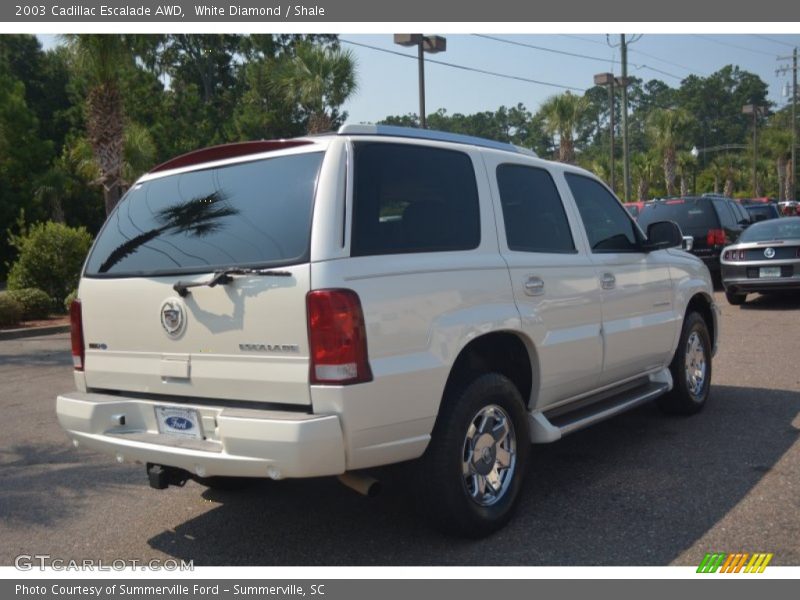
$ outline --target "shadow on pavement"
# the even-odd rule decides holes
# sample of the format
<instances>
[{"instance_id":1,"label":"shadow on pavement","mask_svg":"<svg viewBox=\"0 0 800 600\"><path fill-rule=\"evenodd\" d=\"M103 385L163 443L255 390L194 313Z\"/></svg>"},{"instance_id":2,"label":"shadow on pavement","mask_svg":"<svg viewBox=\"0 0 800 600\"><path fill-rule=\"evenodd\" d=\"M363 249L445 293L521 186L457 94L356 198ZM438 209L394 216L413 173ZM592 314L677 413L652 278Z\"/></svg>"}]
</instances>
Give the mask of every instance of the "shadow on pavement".
<instances>
[{"instance_id":1,"label":"shadow on pavement","mask_svg":"<svg viewBox=\"0 0 800 600\"><path fill-rule=\"evenodd\" d=\"M800 412L800 392L716 386L705 412L690 418L665 417L651 404L550 445L535 446L518 512L508 527L487 539L475 541L447 537L428 527L413 508L415 463L375 470L384 483L384 492L376 499L365 499L330 478L276 482L265 481L239 492L204 491L193 482L185 491L201 493L218 506L148 540L151 548L201 565L666 565L722 519L760 480L800 436L792 422Z\"/></svg>"},{"instance_id":2,"label":"shadow on pavement","mask_svg":"<svg viewBox=\"0 0 800 600\"><path fill-rule=\"evenodd\" d=\"M92 462L90 453L76 450L66 443L42 445L18 445L0 450L0 520L7 525L58 525L61 520L72 516L84 502L88 503L98 491L139 481L139 471L133 472L123 471L114 463L106 461L102 463Z\"/></svg>"},{"instance_id":3,"label":"shadow on pavement","mask_svg":"<svg viewBox=\"0 0 800 600\"><path fill-rule=\"evenodd\" d=\"M740 306L740 310L756 310L771 311L800 309L800 292L795 291L764 295L749 295L745 304Z\"/></svg>"},{"instance_id":4,"label":"shadow on pavement","mask_svg":"<svg viewBox=\"0 0 800 600\"><path fill-rule=\"evenodd\" d=\"M0 353L0 367L6 366L13 367L22 367L35 366L39 367L60 366L72 366L72 359L70 349L65 351L43 351L14 354L6 354Z\"/></svg>"}]
</instances>

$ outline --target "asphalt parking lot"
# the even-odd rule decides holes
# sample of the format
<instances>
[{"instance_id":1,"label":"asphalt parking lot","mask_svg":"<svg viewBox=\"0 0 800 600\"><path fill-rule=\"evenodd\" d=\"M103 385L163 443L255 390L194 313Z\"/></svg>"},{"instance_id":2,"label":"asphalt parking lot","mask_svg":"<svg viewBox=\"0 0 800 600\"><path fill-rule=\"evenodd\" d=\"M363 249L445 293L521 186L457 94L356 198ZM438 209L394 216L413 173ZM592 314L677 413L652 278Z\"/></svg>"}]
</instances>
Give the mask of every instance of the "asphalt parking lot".
<instances>
[{"instance_id":1,"label":"asphalt parking lot","mask_svg":"<svg viewBox=\"0 0 800 600\"><path fill-rule=\"evenodd\" d=\"M414 510L412 465L377 471L385 486L382 495L372 499L361 497L332 479L262 482L239 492L213 492L193 482L160 492L149 488L143 466L115 463L113 458L72 447L55 420L55 393L73 389L68 333L0 343L0 565L10 565L19 554L47 554L60 559L146 560L178 558L208 565L697 565L707 551L773 552L773 565L800 565L800 298L753 297L742 309L729 306L720 292L716 294L723 311L721 345L714 362L712 395L706 410L691 418L664 417L651 404L547 446L535 446L521 505L509 527L484 541L448 538L428 528Z\"/></svg>"}]
</instances>

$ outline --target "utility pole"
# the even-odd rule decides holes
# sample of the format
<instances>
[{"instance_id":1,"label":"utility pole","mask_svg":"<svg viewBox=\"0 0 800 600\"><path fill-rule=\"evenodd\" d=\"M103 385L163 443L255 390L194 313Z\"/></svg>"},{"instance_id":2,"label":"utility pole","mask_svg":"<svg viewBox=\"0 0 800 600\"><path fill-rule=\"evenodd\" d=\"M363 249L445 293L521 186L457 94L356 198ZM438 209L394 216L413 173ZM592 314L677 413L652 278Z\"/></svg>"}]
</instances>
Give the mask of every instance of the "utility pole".
<instances>
[{"instance_id":1,"label":"utility pole","mask_svg":"<svg viewBox=\"0 0 800 600\"><path fill-rule=\"evenodd\" d=\"M615 178L615 144L614 140L615 134L615 109L614 96L615 78L613 73L601 73L594 76L594 85L607 86L609 90L609 99L610 121L609 129L610 139L610 187L616 195Z\"/></svg>"},{"instance_id":2,"label":"utility pole","mask_svg":"<svg viewBox=\"0 0 800 600\"><path fill-rule=\"evenodd\" d=\"M624 198L626 202L630 202L630 168L629 151L628 128L628 98L627 89L628 85L627 62L627 44L624 32L620 37L621 68L622 90L622 116L623 158Z\"/></svg>"},{"instance_id":3,"label":"utility pole","mask_svg":"<svg viewBox=\"0 0 800 600\"><path fill-rule=\"evenodd\" d=\"M784 74L790 70L792 71L792 111L791 115L792 127L791 168L791 188L792 200L797 200L796 173L797 124L796 117L797 93L797 64L798 50L795 46L792 56L779 57L778 60L792 60L792 67L785 66L777 69L776 74Z\"/></svg>"},{"instance_id":4,"label":"utility pole","mask_svg":"<svg viewBox=\"0 0 800 600\"><path fill-rule=\"evenodd\" d=\"M630 162L628 128L628 97L627 88L629 84L628 75L628 46L642 38L642 34L638 34L628 37L624 34L620 34L621 76L618 81L618 85L622 87L622 99L621 124L623 143L623 164L624 186L624 201L630 201ZM611 44L609 35L607 33L607 42L609 46L616 47L616 45Z\"/></svg>"}]
</instances>

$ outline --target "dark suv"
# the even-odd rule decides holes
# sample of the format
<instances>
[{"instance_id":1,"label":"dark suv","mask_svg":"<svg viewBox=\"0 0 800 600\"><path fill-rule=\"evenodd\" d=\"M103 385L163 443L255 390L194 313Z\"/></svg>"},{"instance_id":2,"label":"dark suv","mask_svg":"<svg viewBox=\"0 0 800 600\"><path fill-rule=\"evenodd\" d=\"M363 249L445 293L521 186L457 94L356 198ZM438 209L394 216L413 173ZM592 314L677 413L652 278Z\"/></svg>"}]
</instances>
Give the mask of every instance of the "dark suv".
<instances>
[{"instance_id":1,"label":"dark suv","mask_svg":"<svg viewBox=\"0 0 800 600\"><path fill-rule=\"evenodd\" d=\"M744 207L747 211L751 219L754 223L760 221L780 218L781 214L776 203L770 202L768 203L750 203L744 204Z\"/></svg>"},{"instance_id":2,"label":"dark suv","mask_svg":"<svg viewBox=\"0 0 800 600\"><path fill-rule=\"evenodd\" d=\"M650 223L667 220L673 221L679 225L684 235L691 235L694 240L691 252L702 259L711 272L718 275L720 268L720 256L722 248L729 244L735 243L741 232L752 222L745 208L729 198L704 196L672 199L647 203L642 209L638 218L639 225L645 230Z\"/></svg>"}]
</instances>

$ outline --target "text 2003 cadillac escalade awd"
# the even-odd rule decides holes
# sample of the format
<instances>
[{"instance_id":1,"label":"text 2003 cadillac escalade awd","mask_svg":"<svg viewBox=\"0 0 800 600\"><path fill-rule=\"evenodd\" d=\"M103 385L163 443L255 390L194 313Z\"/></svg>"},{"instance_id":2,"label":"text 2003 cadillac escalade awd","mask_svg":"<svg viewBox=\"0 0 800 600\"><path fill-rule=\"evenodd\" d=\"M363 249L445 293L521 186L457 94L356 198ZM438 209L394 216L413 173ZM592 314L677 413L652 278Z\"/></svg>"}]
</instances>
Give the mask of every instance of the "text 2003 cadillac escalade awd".
<instances>
[{"instance_id":1,"label":"text 2003 cadillac escalade awd","mask_svg":"<svg viewBox=\"0 0 800 600\"><path fill-rule=\"evenodd\" d=\"M334 135L213 147L175 158L142 177L124 197L99 234L86 263L71 314L76 391L57 397L58 420L76 443L144 464L155 488L192 478L215 485L231 477L290 478L350 474L361 469L419 458L419 492L431 516L442 527L470 536L486 535L511 518L532 443L545 443L652 399L667 412L694 413L704 407L709 391L718 326L709 273L699 260L679 249L682 234L673 222L652 223L645 236L607 187L585 170L539 159L531 152L507 144L437 132L364 125L344 127Z\"/></svg>"}]
</instances>

